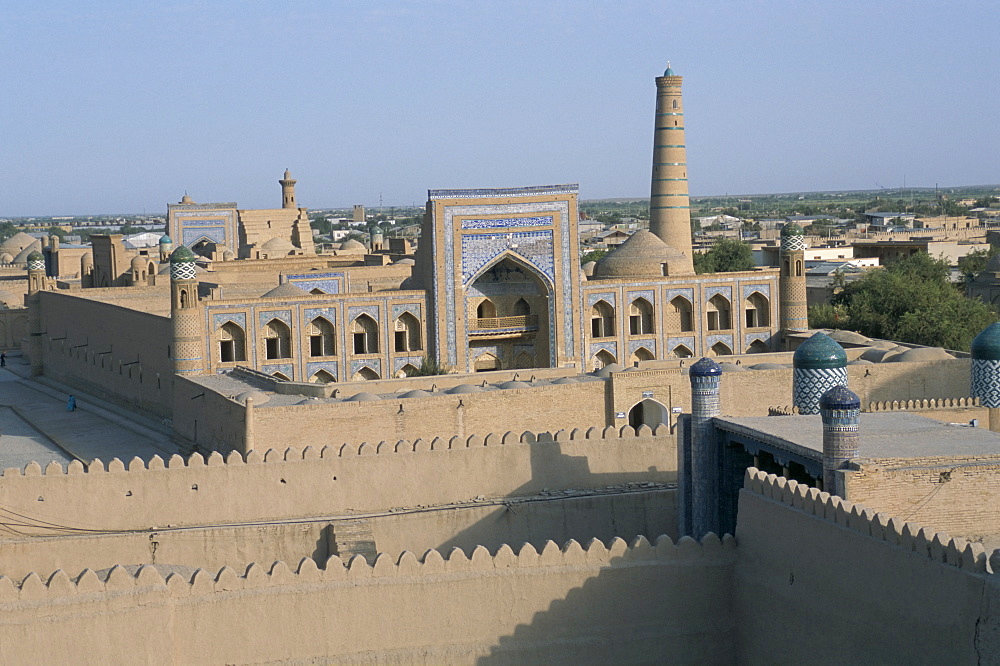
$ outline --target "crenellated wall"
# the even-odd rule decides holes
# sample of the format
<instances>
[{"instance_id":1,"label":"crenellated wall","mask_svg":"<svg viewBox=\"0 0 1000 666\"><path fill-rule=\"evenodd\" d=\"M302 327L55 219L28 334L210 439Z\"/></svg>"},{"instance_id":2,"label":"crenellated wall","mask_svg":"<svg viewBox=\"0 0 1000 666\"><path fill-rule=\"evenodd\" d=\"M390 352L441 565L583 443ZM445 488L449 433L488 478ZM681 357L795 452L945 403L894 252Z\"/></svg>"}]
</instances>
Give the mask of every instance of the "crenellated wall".
<instances>
[{"instance_id":1,"label":"crenellated wall","mask_svg":"<svg viewBox=\"0 0 1000 666\"><path fill-rule=\"evenodd\" d=\"M18 583L0 576L0 662L33 663L42 653L49 663L133 663L149 654L166 663L250 663L319 660L344 664L366 664L673 663L733 663L735 630L730 583L735 557L733 538L708 535L700 544L687 537L676 544L662 536L652 545L642 536L629 545L617 538L607 545L593 539L584 547L572 539L561 548L551 541L542 548L501 546L494 554L481 546L470 552L428 550L421 558L408 551L396 558L381 554L372 566L358 555L347 562L331 557L323 571L308 557L292 568L280 561L268 567L253 563L245 570L196 571L191 577L146 565L132 572L118 565L99 577L94 571L30 574Z\"/></svg>"},{"instance_id":2,"label":"crenellated wall","mask_svg":"<svg viewBox=\"0 0 1000 666\"><path fill-rule=\"evenodd\" d=\"M735 584L741 663L810 663L818 660L845 663L985 663L1000 651L1000 584L988 571L987 555L982 545L933 531L785 479L750 469L740 497L737 541L739 545Z\"/></svg>"},{"instance_id":3,"label":"crenellated wall","mask_svg":"<svg viewBox=\"0 0 1000 666\"><path fill-rule=\"evenodd\" d=\"M56 462L43 469L36 463L5 470L0 480L0 506L43 521L71 528L108 531L235 523L383 511L398 507L431 506L474 499L531 495L556 488L597 489L628 483L672 483L676 481L676 439L662 427L655 433L643 425L637 434L630 428L533 434L495 433L460 438L335 445L249 452L245 458L235 451L225 458L215 451L206 459L195 453L187 461L176 455L166 462L155 456L146 466L138 457L126 464L116 459L106 465L98 459L87 467L75 460L65 470ZM29 534L51 534L53 529L30 524L18 529Z\"/></svg>"}]
</instances>

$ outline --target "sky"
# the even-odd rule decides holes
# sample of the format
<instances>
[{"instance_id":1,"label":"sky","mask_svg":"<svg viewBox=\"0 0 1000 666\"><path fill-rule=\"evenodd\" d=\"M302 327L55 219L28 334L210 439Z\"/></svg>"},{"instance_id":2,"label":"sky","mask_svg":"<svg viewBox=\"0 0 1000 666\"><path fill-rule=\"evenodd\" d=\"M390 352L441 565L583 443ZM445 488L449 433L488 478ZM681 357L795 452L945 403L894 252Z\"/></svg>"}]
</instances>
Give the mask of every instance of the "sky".
<instances>
[{"instance_id":1,"label":"sky","mask_svg":"<svg viewBox=\"0 0 1000 666\"><path fill-rule=\"evenodd\" d=\"M1000 1L812 1L618 0L612 3L551 0L94 1L0 0L0 217L133 213L162 214L186 193L199 202L237 202L241 208L280 208L279 178L287 167L297 181L298 204L309 208L422 205L429 189L579 183L581 199L649 196L656 78L669 63L683 77L690 188L693 196L913 186L1000 184L1000 52L996 39Z\"/></svg>"}]
</instances>

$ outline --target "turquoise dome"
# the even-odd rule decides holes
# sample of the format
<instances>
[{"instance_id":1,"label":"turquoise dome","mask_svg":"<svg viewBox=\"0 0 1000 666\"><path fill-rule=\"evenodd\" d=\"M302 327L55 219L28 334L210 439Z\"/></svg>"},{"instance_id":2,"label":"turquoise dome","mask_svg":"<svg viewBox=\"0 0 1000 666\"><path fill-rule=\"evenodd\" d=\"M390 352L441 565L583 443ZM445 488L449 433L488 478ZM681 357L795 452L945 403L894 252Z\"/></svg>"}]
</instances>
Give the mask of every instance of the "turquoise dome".
<instances>
[{"instance_id":1,"label":"turquoise dome","mask_svg":"<svg viewBox=\"0 0 1000 666\"><path fill-rule=\"evenodd\" d=\"M828 410L845 410L860 409L860 399L855 393L845 386L837 386L824 393L820 400L820 408Z\"/></svg>"},{"instance_id":2,"label":"turquoise dome","mask_svg":"<svg viewBox=\"0 0 1000 666\"><path fill-rule=\"evenodd\" d=\"M185 246L181 245L170 254L170 264L191 262L195 262L197 259L196 255L189 249Z\"/></svg>"},{"instance_id":3,"label":"turquoise dome","mask_svg":"<svg viewBox=\"0 0 1000 666\"><path fill-rule=\"evenodd\" d=\"M804 236L804 231L798 224L794 222L790 222L783 227L780 234L782 237L795 236Z\"/></svg>"},{"instance_id":4,"label":"turquoise dome","mask_svg":"<svg viewBox=\"0 0 1000 666\"><path fill-rule=\"evenodd\" d=\"M670 66L668 65L667 69L664 72L663 76L676 76L676 75Z\"/></svg>"},{"instance_id":5,"label":"turquoise dome","mask_svg":"<svg viewBox=\"0 0 1000 666\"><path fill-rule=\"evenodd\" d=\"M793 367L797 369L821 369L842 368L846 367L847 359L845 350L835 341L824 333L818 332L799 346L793 354Z\"/></svg>"},{"instance_id":6,"label":"turquoise dome","mask_svg":"<svg viewBox=\"0 0 1000 666\"><path fill-rule=\"evenodd\" d=\"M165 233L159 240L159 244L162 245L169 245L173 243L172 239L167 235Z\"/></svg>"},{"instance_id":7,"label":"turquoise dome","mask_svg":"<svg viewBox=\"0 0 1000 666\"><path fill-rule=\"evenodd\" d=\"M689 372L690 376L702 377L709 376L720 376L722 373L722 368L717 362L704 356L690 367Z\"/></svg>"},{"instance_id":8,"label":"turquoise dome","mask_svg":"<svg viewBox=\"0 0 1000 666\"><path fill-rule=\"evenodd\" d=\"M1000 360L1000 322L990 325L977 335L971 343L971 355L972 359L981 360Z\"/></svg>"},{"instance_id":9,"label":"turquoise dome","mask_svg":"<svg viewBox=\"0 0 1000 666\"><path fill-rule=\"evenodd\" d=\"M30 253L26 258L28 262L44 261L44 257L39 251L35 250Z\"/></svg>"}]
</instances>

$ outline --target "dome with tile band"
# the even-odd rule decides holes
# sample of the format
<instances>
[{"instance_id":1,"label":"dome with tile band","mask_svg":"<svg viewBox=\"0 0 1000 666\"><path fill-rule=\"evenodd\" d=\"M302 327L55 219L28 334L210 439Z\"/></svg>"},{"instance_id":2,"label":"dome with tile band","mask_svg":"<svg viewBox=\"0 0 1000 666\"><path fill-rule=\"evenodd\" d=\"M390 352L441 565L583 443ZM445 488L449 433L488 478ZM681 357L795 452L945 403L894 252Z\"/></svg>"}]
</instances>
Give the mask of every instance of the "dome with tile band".
<instances>
[{"instance_id":1,"label":"dome with tile band","mask_svg":"<svg viewBox=\"0 0 1000 666\"><path fill-rule=\"evenodd\" d=\"M847 363L847 356L845 350L835 341L827 335L821 332L817 332L796 349L793 356L793 366L797 369L818 369L841 368L845 367Z\"/></svg>"}]
</instances>

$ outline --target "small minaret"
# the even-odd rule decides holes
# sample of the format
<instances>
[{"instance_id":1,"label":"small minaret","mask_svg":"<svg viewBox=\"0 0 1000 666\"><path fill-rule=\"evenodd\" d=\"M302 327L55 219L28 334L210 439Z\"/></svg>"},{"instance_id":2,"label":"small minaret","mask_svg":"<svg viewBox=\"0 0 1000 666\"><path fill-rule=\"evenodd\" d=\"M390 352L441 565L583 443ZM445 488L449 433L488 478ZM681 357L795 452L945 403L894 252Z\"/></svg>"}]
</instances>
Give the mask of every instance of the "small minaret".
<instances>
[{"instance_id":1,"label":"small minaret","mask_svg":"<svg viewBox=\"0 0 1000 666\"><path fill-rule=\"evenodd\" d=\"M175 372L182 375L197 374L203 372L203 351L201 313L197 290L196 257L192 251L182 244L170 255L172 351Z\"/></svg>"},{"instance_id":2,"label":"small minaret","mask_svg":"<svg viewBox=\"0 0 1000 666\"><path fill-rule=\"evenodd\" d=\"M81 288L93 287L92 279L93 269L93 257L91 252L85 252L80 259L81 266L80 271Z\"/></svg>"},{"instance_id":3,"label":"small minaret","mask_svg":"<svg viewBox=\"0 0 1000 666\"><path fill-rule=\"evenodd\" d=\"M848 461L858 457L859 445L860 398L845 386L837 386L824 393L820 400L820 410L823 426L823 490L833 495L844 496L844 489L838 485L836 471L844 469Z\"/></svg>"},{"instance_id":4,"label":"small minaret","mask_svg":"<svg viewBox=\"0 0 1000 666\"><path fill-rule=\"evenodd\" d=\"M818 332L798 347L793 356L793 405L798 408L800 414L813 415L819 413L819 400L826 392L837 386L847 386L847 359L845 350L834 340L822 332Z\"/></svg>"},{"instance_id":5,"label":"small minaret","mask_svg":"<svg viewBox=\"0 0 1000 666\"><path fill-rule=\"evenodd\" d=\"M43 372L43 354L42 336L44 332L42 322L39 292L45 290L46 278L45 260L41 252L34 250L27 256L28 291L24 301L28 309L28 347L27 351L31 367L31 376L41 376Z\"/></svg>"},{"instance_id":6,"label":"small minaret","mask_svg":"<svg viewBox=\"0 0 1000 666\"><path fill-rule=\"evenodd\" d=\"M781 232L781 239L779 263L780 269L779 283L780 313L780 325L785 349L790 351L790 339L788 334L792 332L800 332L808 330L808 314L805 271L804 264L804 251L806 247L803 229L793 222L785 225Z\"/></svg>"},{"instance_id":7,"label":"small minaret","mask_svg":"<svg viewBox=\"0 0 1000 666\"><path fill-rule=\"evenodd\" d=\"M974 338L971 345L971 396L980 398L981 406L988 408L989 429L994 432L1000 432L1000 323L993 323Z\"/></svg>"},{"instance_id":8,"label":"small minaret","mask_svg":"<svg viewBox=\"0 0 1000 666\"><path fill-rule=\"evenodd\" d=\"M173 241L169 235L164 234L159 240L159 261L162 263L169 261L173 248Z\"/></svg>"},{"instance_id":9,"label":"small minaret","mask_svg":"<svg viewBox=\"0 0 1000 666\"><path fill-rule=\"evenodd\" d=\"M282 188L282 208L287 209L297 209L297 205L295 199L295 185L297 181L291 178L290 170L286 169L284 173L284 178L278 181Z\"/></svg>"},{"instance_id":10,"label":"small minaret","mask_svg":"<svg viewBox=\"0 0 1000 666\"><path fill-rule=\"evenodd\" d=\"M713 419L720 414L720 385L722 370L718 363L709 358L702 358L690 367L689 376L691 387L691 416L681 454L681 532L700 540L706 533L718 530L718 495L719 457L714 435Z\"/></svg>"},{"instance_id":11,"label":"small minaret","mask_svg":"<svg viewBox=\"0 0 1000 666\"><path fill-rule=\"evenodd\" d=\"M663 76L655 78L657 91L650 207L650 231L671 247L682 253L687 259L686 272L693 272L689 198L682 93L682 77L675 75L669 64Z\"/></svg>"}]
</instances>

